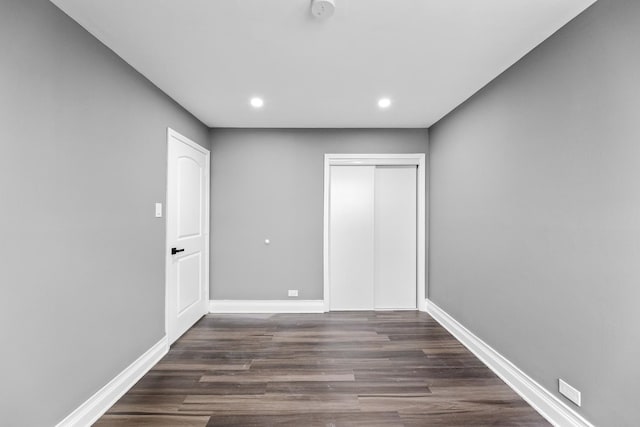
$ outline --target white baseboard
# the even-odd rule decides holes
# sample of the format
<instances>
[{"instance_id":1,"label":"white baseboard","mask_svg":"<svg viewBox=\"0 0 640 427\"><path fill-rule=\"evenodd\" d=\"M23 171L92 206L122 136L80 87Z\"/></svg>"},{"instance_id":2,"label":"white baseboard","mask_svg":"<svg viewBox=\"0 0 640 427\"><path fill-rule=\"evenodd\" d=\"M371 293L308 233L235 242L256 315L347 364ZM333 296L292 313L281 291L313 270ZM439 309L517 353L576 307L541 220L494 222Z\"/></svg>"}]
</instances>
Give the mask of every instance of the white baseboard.
<instances>
[{"instance_id":1,"label":"white baseboard","mask_svg":"<svg viewBox=\"0 0 640 427\"><path fill-rule=\"evenodd\" d=\"M154 345L141 356L75 410L55 427L83 427L92 425L123 395L145 374L168 352L168 341L165 335L161 340Z\"/></svg>"},{"instance_id":2,"label":"white baseboard","mask_svg":"<svg viewBox=\"0 0 640 427\"><path fill-rule=\"evenodd\" d=\"M422 300L418 299L418 308L417 306L418 311L427 312L427 305L429 300L428 299Z\"/></svg>"},{"instance_id":3,"label":"white baseboard","mask_svg":"<svg viewBox=\"0 0 640 427\"><path fill-rule=\"evenodd\" d=\"M210 300L209 312L214 313L321 313L325 312L324 300Z\"/></svg>"},{"instance_id":4,"label":"white baseboard","mask_svg":"<svg viewBox=\"0 0 640 427\"><path fill-rule=\"evenodd\" d=\"M433 302L427 299L426 304L427 312L484 363L499 377L553 425L561 427L594 427L591 423L531 378L511 362L471 332Z\"/></svg>"}]
</instances>

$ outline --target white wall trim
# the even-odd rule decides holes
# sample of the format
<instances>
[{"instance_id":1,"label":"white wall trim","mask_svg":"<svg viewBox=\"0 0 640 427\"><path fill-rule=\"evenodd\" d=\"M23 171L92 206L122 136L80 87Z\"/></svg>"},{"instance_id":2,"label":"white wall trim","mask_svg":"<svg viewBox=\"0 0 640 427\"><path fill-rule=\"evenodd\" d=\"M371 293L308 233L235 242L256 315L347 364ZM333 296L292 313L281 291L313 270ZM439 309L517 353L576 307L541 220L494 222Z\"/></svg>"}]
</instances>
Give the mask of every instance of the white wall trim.
<instances>
[{"instance_id":1,"label":"white wall trim","mask_svg":"<svg viewBox=\"0 0 640 427\"><path fill-rule=\"evenodd\" d=\"M323 241L323 287L324 311L330 311L330 280L329 245L329 228L330 220L329 216L330 184L330 171L332 165L417 165L417 226L416 230L417 236L417 269L416 273L417 301L417 310L426 311L425 301L426 297L426 281L428 276L426 260L427 256L427 235L428 213L426 205L428 199L427 190L427 162L425 153L403 153L399 154L325 154L324 169L324 218Z\"/></svg>"},{"instance_id":2,"label":"white wall trim","mask_svg":"<svg viewBox=\"0 0 640 427\"><path fill-rule=\"evenodd\" d=\"M209 305L210 309L210 313L324 313L324 300L211 300Z\"/></svg>"},{"instance_id":3,"label":"white wall trim","mask_svg":"<svg viewBox=\"0 0 640 427\"><path fill-rule=\"evenodd\" d=\"M573 409L535 381L515 365L470 331L430 300L426 300L427 313L429 314L484 363L499 377L554 426L565 427L595 427Z\"/></svg>"},{"instance_id":4,"label":"white wall trim","mask_svg":"<svg viewBox=\"0 0 640 427\"><path fill-rule=\"evenodd\" d=\"M180 133L169 127L167 129L167 138L171 137L179 140L197 151L201 152L201 153L206 155L210 154L210 150L207 149L199 144L184 136L180 134Z\"/></svg>"},{"instance_id":5,"label":"white wall trim","mask_svg":"<svg viewBox=\"0 0 640 427\"><path fill-rule=\"evenodd\" d=\"M165 336L97 392L59 423L55 427L82 427L92 425L121 397L168 352L169 347L167 337Z\"/></svg>"}]
</instances>

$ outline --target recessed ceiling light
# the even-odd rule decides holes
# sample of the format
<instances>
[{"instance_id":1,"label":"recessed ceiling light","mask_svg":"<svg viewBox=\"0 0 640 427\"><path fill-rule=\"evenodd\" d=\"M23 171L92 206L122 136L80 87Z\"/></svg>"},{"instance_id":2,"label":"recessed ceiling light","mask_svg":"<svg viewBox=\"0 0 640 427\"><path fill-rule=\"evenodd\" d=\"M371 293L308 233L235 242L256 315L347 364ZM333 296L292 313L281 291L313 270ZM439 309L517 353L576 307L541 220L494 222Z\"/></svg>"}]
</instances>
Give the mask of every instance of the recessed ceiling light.
<instances>
[{"instance_id":1,"label":"recessed ceiling light","mask_svg":"<svg viewBox=\"0 0 640 427\"><path fill-rule=\"evenodd\" d=\"M253 97L250 101L251 106L255 108L261 108L264 104L264 102L262 98L257 97Z\"/></svg>"},{"instance_id":2,"label":"recessed ceiling light","mask_svg":"<svg viewBox=\"0 0 640 427\"><path fill-rule=\"evenodd\" d=\"M378 100L378 104L379 108L387 108L391 105L391 101L390 99L385 97L386 98L381 98Z\"/></svg>"}]
</instances>

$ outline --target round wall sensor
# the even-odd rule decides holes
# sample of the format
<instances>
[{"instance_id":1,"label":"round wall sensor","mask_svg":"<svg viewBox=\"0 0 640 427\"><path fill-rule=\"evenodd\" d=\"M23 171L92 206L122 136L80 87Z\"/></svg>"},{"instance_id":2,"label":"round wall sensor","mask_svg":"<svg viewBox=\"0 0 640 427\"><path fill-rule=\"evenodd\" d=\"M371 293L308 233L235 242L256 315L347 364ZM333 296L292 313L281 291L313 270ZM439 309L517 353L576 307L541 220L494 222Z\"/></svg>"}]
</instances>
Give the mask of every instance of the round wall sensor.
<instances>
[{"instance_id":1,"label":"round wall sensor","mask_svg":"<svg viewBox=\"0 0 640 427\"><path fill-rule=\"evenodd\" d=\"M313 15L317 18L327 18L333 15L335 8L335 4L334 0L312 0L311 5L311 11Z\"/></svg>"}]
</instances>

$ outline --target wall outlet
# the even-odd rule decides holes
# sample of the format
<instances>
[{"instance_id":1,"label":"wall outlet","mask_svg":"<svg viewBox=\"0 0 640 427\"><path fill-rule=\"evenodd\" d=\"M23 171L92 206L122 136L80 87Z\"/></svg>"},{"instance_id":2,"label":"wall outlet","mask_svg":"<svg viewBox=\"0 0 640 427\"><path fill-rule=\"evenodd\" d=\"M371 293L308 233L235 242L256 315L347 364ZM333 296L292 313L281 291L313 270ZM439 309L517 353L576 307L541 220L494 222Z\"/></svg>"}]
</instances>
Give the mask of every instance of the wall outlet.
<instances>
[{"instance_id":1,"label":"wall outlet","mask_svg":"<svg viewBox=\"0 0 640 427\"><path fill-rule=\"evenodd\" d=\"M568 399L580 407L581 405L581 392L567 383L561 379L559 379L559 392L563 395Z\"/></svg>"},{"instance_id":2,"label":"wall outlet","mask_svg":"<svg viewBox=\"0 0 640 427\"><path fill-rule=\"evenodd\" d=\"M288 290L288 296L291 297L297 297L298 295L298 290Z\"/></svg>"}]
</instances>

